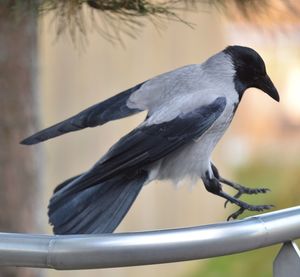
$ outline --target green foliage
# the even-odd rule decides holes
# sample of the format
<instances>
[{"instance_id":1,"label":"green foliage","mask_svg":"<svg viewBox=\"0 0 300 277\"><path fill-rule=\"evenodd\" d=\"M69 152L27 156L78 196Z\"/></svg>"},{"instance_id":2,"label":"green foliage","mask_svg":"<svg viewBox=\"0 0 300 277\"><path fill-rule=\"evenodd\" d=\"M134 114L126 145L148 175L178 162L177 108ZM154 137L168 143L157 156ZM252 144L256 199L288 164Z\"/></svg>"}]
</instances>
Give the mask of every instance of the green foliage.
<instances>
[{"instance_id":1,"label":"green foliage","mask_svg":"<svg viewBox=\"0 0 300 277\"><path fill-rule=\"evenodd\" d=\"M277 245L275 246L269 247L248 252L244 253L210 259L210 260L196 271L187 276L189 277L230 277L234 276L253 277L272 277L272 263L281 246Z\"/></svg>"}]
</instances>

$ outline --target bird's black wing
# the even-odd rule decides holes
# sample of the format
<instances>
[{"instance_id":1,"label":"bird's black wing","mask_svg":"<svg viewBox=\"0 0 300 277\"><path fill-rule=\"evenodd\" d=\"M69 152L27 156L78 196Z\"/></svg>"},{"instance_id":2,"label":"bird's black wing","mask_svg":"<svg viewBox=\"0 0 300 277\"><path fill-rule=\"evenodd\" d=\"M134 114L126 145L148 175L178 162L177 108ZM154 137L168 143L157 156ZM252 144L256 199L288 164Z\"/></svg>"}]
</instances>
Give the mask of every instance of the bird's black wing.
<instances>
[{"instance_id":1,"label":"bird's black wing","mask_svg":"<svg viewBox=\"0 0 300 277\"><path fill-rule=\"evenodd\" d=\"M75 131L83 129L89 127L93 127L104 124L109 121L118 119L129 116L141 111L142 110L136 109L132 109L127 106L127 101L131 94L139 89L144 83L141 83L104 101L100 103L94 105L84 110L76 115L43 130L21 141L21 144L29 145L36 144L43 141L62 135L66 133Z\"/></svg>"},{"instance_id":2,"label":"bird's black wing","mask_svg":"<svg viewBox=\"0 0 300 277\"><path fill-rule=\"evenodd\" d=\"M218 97L215 101L208 105L199 107L191 112L180 115L170 121L151 125L145 125L135 129L127 135L120 139L96 165L89 171L78 178L68 186L62 189L71 193L77 192L98 184L119 174L133 174L138 169L143 169L143 167L162 158L180 147L193 140L198 138L210 128L215 121L222 113L226 105L226 97Z\"/></svg>"}]
</instances>

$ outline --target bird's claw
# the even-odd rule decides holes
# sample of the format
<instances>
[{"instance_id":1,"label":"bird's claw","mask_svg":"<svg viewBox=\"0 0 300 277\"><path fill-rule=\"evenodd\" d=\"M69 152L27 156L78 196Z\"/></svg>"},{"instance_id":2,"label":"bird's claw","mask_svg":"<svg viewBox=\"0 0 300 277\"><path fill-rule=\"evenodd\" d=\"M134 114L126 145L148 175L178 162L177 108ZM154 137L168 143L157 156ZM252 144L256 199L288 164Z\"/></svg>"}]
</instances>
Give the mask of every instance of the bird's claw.
<instances>
[{"instance_id":1,"label":"bird's claw","mask_svg":"<svg viewBox=\"0 0 300 277\"><path fill-rule=\"evenodd\" d=\"M236 199L240 198L243 194L247 194L249 195L262 193L266 193L270 191L270 189L266 188L252 188L246 187L241 185L227 180L223 178L220 178L219 181L225 184L230 186L238 191L233 197ZM224 208L226 208L229 201L230 200L226 200L224 204Z\"/></svg>"},{"instance_id":2,"label":"bird's claw","mask_svg":"<svg viewBox=\"0 0 300 277\"><path fill-rule=\"evenodd\" d=\"M230 221L231 219L233 220L235 219L245 211L245 210L244 208L240 208L240 209L233 213L227 217L227 221ZM229 202L228 200L224 203Z\"/></svg>"},{"instance_id":3,"label":"bird's claw","mask_svg":"<svg viewBox=\"0 0 300 277\"><path fill-rule=\"evenodd\" d=\"M242 187L241 185L241 187L238 191L233 197L237 199L239 198L244 194L252 195L253 194L266 193L270 191L270 189L266 188L254 188ZM226 208L228 203L231 201L227 200L226 200L224 204L224 208Z\"/></svg>"},{"instance_id":4,"label":"bird's claw","mask_svg":"<svg viewBox=\"0 0 300 277\"><path fill-rule=\"evenodd\" d=\"M235 219L242 214L245 210L254 211L262 211L270 209L274 206L272 205L251 205L245 202L238 199L243 193L243 191L238 191L238 193L234 196L232 196L221 190L222 191L219 191L218 195L226 199L225 205L229 202L238 206L240 209L232 214L226 220ZM261 189L251 189L253 192L253 190L257 192L255 193L260 193L256 191L261 191ZM266 191L265 188L263 191L267 192Z\"/></svg>"},{"instance_id":5,"label":"bird's claw","mask_svg":"<svg viewBox=\"0 0 300 277\"><path fill-rule=\"evenodd\" d=\"M237 219L237 217L241 215L245 210L253 211L257 211L260 212L266 210L268 210L274 207L274 205L252 205L242 202L241 201L242 206L241 204L240 209L228 216L227 221ZM227 199L226 203L228 201Z\"/></svg>"},{"instance_id":6,"label":"bird's claw","mask_svg":"<svg viewBox=\"0 0 300 277\"><path fill-rule=\"evenodd\" d=\"M238 199L243 193L239 191L239 192L234 195L233 197L236 199ZM224 208L226 208L228 203L231 201L227 200L226 200L224 204Z\"/></svg>"}]
</instances>

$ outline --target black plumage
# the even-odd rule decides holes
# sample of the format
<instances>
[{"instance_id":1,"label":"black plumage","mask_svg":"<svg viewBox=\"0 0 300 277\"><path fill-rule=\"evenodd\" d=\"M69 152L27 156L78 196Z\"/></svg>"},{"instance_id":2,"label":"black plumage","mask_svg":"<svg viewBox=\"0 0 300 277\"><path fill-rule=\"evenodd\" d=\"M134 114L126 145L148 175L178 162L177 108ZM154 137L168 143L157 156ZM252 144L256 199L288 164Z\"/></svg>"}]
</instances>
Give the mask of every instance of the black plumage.
<instances>
[{"instance_id":1,"label":"black plumage","mask_svg":"<svg viewBox=\"0 0 300 277\"><path fill-rule=\"evenodd\" d=\"M54 226L52 231L56 234L96 233L109 233L114 231L128 211L141 189L148 175L144 170L131 178L125 175L119 175L106 181L97 183L95 186L82 190L71 197L65 197L61 189L55 191L53 196L50 201L48 208L49 222ZM64 182L60 189L69 183ZM62 199L65 201L60 201Z\"/></svg>"},{"instance_id":2,"label":"black plumage","mask_svg":"<svg viewBox=\"0 0 300 277\"><path fill-rule=\"evenodd\" d=\"M220 97L209 105L201 107L189 113L181 115L170 121L159 124L142 126L134 130L124 137L111 148L108 152L91 170L83 174L69 179L60 185L56 189L50 203L48 213L50 222L54 227L54 233L75 233L79 232L88 233L113 231L125 215L141 188L148 175L146 169L147 165L160 159L176 149L190 141L199 137L213 124L223 111L226 105L226 98Z\"/></svg>"},{"instance_id":3,"label":"black plumage","mask_svg":"<svg viewBox=\"0 0 300 277\"><path fill-rule=\"evenodd\" d=\"M67 133L80 130L89 127L95 127L106 123L110 121L118 119L132 115L141 111L140 109L130 109L127 105L127 101L131 94L140 88L144 84L141 83L104 101L94 105L71 117L61 122L47 128L21 141L21 144L27 145L31 145L39 143L55 137L60 136Z\"/></svg>"}]
</instances>

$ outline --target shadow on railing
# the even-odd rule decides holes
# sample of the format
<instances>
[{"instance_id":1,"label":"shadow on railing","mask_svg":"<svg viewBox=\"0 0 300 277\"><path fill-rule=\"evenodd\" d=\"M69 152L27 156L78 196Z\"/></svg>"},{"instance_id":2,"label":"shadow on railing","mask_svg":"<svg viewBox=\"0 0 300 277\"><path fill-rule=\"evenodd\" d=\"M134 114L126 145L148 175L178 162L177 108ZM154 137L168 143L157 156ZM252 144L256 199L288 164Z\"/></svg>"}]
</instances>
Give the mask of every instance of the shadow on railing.
<instances>
[{"instance_id":1,"label":"shadow on railing","mask_svg":"<svg viewBox=\"0 0 300 277\"><path fill-rule=\"evenodd\" d=\"M300 238L300 206L291 208L255 216L240 220L196 227L168 230L153 231L134 233L119 233L113 234L56 236L8 233L0 233L0 266L15 266L28 267L51 268L62 270L75 269L85 269L130 266L174 262L207 258L243 252L280 243L284 244L274 262L274 277L289 277L300 276L300 259L299 250L293 240Z\"/></svg>"}]
</instances>

